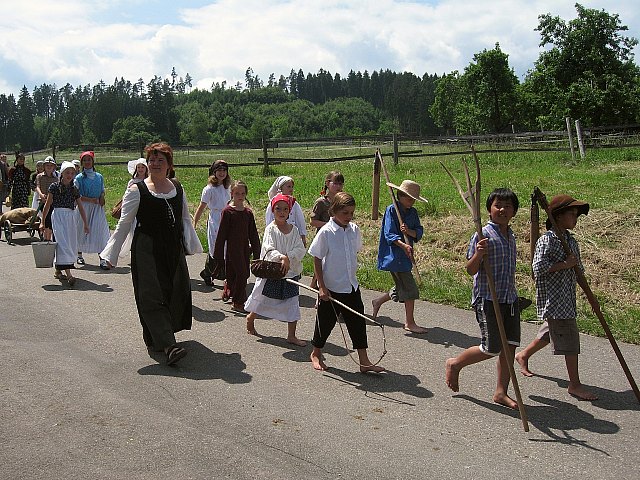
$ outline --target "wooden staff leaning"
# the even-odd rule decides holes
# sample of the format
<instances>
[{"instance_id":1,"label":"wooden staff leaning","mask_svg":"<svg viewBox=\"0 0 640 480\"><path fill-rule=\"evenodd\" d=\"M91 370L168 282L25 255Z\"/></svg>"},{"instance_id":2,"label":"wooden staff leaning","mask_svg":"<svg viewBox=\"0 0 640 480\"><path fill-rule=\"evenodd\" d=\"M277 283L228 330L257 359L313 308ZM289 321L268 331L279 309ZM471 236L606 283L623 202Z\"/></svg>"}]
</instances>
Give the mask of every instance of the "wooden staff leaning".
<instances>
[{"instance_id":1,"label":"wooden staff leaning","mask_svg":"<svg viewBox=\"0 0 640 480\"><path fill-rule=\"evenodd\" d=\"M471 213L476 230L478 242L484 238L482 228L480 202L480 195L481 189L479 160L472 145L472 152L476 167L476 178L475 185L472 185L467 164L463 159L463 165L466 179L467 191L463 190L459 183L446 166L442 162L441 164L453 182L459 193L463 201ZM505 331L503 318L496 289L491 266L489 260L489 254L487 253L482 260L481 268L484 268L487 277L487 281L491 295L501 341L502 349L502 354L507 359L507 354L509 347ZM524 431L528 433L529 429L527 414L522 399L513 364L512 362L506 361L508 367L510 379L513 386L520 415Z\"/></svg>"},{"instance_id":2,"label":"wooden staff leaning","mask_svg":"<svg viewBox=\"0 0 640 480\"><path fill-rule=\"evenodd\" d=\"M576 275L577 282L583 290L592 309L598 318L605 333L618 359L634 393L640 403L640 391L609 327L600 308L599 302L593 293L582 270L579 265L575 265L573 269ZM571 255L572 253L564 234L563 229L559 228L555 219L553 216L545 194L536 186L534 192L537 201L547 214L551 224L561 242L563 249L567 255Z\"/></svg>"},{"instance_id":3,"label":"wooden staff leaning","mask_svg":"<svg viewBox=\"0 0 640 480\"><path fill-rule=\"evenodd\" d=\"M537 201L536 192L534 191L531 196L530 219L530 263L533 264L537 240L538 240L540 235L539 214L539 210ZM533 277L533 270L531 276Z\"/></svg>"},{"instance_id":4,"label":"wooden staff leaning","mask_svg":"<svg viewBox=\"0 0 640 480\"><path fill-rule=\"evenodd\" d=\"M380 151L381 150L377 149L376 156L381 164L382 168L385 178L385 182L388 186L395 212L400 226L403 224L403 220L397 202L394 191L392 187L387 184L391 183L391 182L385 165ZM415 257L413 253L413 245L410 241L407 234L403 233L404 240L406 244L411 246L412 250L411 257L410 259L412 263L417 282L419 285L422 283L421 278L418 267Z\"/></svg>"}]
</instances>

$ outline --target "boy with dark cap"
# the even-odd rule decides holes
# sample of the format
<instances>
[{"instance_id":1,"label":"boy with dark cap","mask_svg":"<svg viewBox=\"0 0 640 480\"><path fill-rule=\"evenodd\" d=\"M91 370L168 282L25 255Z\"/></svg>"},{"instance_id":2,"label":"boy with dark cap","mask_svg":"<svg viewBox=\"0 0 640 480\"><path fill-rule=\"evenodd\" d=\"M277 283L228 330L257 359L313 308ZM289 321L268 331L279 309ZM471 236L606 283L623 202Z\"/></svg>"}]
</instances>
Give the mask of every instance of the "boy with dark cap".
<instances>
[{"instance_id":1,"label":"boy with dark cap","mask_svg":"<svg viewBox=\"0 0 640 480\"><path fill-rule=\"evenodd\" d=\"M521 373L526 376L534 376L528 367L528 361L533 354L551 343L554 355L564 355L569 378L568 393L582 400L596 400L597 396L588 390L581 384L578 371L578 355L580 351L579 333L576 320L576 288L577 278L574 268L577 264L583 270L578 243L569 231L575 228L579 215L586 215L589 210L589 204L575 199L567 195L556 195L551 201L549 206L559 231L554 230L548 218L546 222L547 232L537 240L532 266L536 287L536 295L537 315L543 322L536 337L523 351L518 353L515 358L521 368ZM567 255L562 246L559 235L564 235L572 253Z\"/></svg>"}]
</instances>

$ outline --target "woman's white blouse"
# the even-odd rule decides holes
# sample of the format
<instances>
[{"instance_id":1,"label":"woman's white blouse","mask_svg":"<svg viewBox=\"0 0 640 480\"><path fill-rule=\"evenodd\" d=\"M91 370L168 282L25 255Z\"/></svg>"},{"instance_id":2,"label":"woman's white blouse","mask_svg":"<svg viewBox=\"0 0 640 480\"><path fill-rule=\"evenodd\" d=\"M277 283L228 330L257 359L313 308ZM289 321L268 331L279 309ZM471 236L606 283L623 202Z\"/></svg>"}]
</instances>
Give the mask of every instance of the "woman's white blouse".
<instances>
[{"instance_id":1,"label":"woman's white blouse","mask_svg":"<svg viewBox=\"0 0 640 480\"><path fill-rule=\"evenodd\" d=\"M104 250L100 253L100 257L109 261L112 265L116 266L121 248L130 230L132 222L135 220L140 202L140 192L137 187L131 189L127 189L123 197L121 215L120 219ZM186 255L191 255L203 252L203 248L192 224L191 217L188 208L186 195L183 194L183 201L182 216L185 251ZM174 198L178 192L173 188L171 192L165 194L149 191L153 196L157 198L167 199Z\"/></svg>"}]
</instances>

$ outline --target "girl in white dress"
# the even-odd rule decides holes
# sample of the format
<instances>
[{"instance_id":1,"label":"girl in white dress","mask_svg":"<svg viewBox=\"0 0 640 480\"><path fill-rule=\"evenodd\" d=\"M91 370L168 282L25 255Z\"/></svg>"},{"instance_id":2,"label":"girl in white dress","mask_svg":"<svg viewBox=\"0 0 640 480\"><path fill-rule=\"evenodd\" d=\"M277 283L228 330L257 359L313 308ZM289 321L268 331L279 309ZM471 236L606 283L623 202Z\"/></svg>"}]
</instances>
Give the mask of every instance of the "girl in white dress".
<instances>
[{"instance_id":1,"label":"girl in white dress","mask_svg":"<svg viewBox=\"0 0 640 480\"><path fill-rule=\"evenodd\" d=\"M297 322L300 318L299 295L299 286L289 283L285 279L277 280L258 278L252 292L244 306L245 310L249 312L246 318L247 322L247 334L258 335L255 329L254 322L257 315L288 322L288 328L287 341L292 344L305 347L306 342L297 338L296 333ZM274 219L265 229L262 245L261 258L270 261L280 262L282 266L282 272L285 278L299 279L302 272L302 259L306 250L296 226L289 224L287 220L295 202L294 198L288 195L278 194L271 200L271 208Z\"/></svg>"},{"instance_id":2,"label":"girl in white dress","mask_svg":"<svg viewBox=\"0 0 640 480\"><path fill-rule=\"evenodd\" d=\"M194 214L193 225L195 229L199 220L205 208L209 207L209 215L207 227L207 234L209 251L204 268L200 273L201 277L207 285L213 286L213 278L212 257L220 224L222 211L228 203L231 197L229 188L231 181L228 171L228 165L226 161L222 160L218 160L214 162L209 170L209 175L208 184L204 187L201 197L201 201Z\"/></svg>"},{"instance_id":3,"label":"girl in white dress","mask_svg":"<svg viewBox=\"0 0 640 480\"><path fill-rule=\"evenodd\" d=\"M295 202L293 206L288 219L287 222L297 227L303 243L306 248L306 238L307 234L305 218L302 209L298 202ZM294 182L292 178L287 176L279 176L274 182L268 192L268 196L270 201L279 193L286 195L293 196ZM270 203L267 207L265 214L265 225L269 225L274 219L274 215Z\"/></svg>"},{"instance_id":4,"label":"girl in white dress","mask_svg":"<svg viewBox=\"0 0 640 480\"><path fill-rule=\"evenodd\" d=\"M70 162L63 162L61 166L60 181L50 185L42 216L46 218L50 209L54 209L51 217L53 230L57 244L54 261L55 267L54 278L63 279L62 270L65 270L67 283L71 288L75 283L75 279L71 274L71 269L75 268L74 263L76 259L78 240L77 223L74 210L77 206L83 226L84 233L89 234L90 230L82 203L79 201L80 194L73 181L76 174L74 165ZM45 226L42 221L39 229L44 230Z\"/></svg>"},{"instance_id":5,"label":"girl in white dress","mask_svg":"<svg viewBox=\"0 0 640 480\"><path fill-rule=\"evenodd\" d=\"M105 199L105 193L104 180L101 174L95 171L94 151L85 151L79 156L83 167L81 173L76 176L74 182L80 193L83 205L91 231L88 235L80 233L81 223L80 218L77 218L79 233L77 263L81 265L86 264L82 253L99 253L106 245L110 237L110 232L104 209ZM100 268L108 271L107 263L100 257Z\"/></svg>"}]
</instances>

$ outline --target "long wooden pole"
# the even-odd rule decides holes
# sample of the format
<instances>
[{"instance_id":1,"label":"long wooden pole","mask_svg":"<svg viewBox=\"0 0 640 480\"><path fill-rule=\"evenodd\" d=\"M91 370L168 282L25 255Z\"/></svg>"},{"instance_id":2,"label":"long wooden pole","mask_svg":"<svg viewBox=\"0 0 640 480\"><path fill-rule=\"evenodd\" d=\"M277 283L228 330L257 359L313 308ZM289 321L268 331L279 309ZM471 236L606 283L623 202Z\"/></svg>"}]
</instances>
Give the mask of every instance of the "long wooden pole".
<instances>
[{"instance_id":1,"label":"long wooden pole","mask_svg":"<svg viewBox=\"0 0 640 480\"><path fill-rule=\"evenodd\" d=\"M416 276L418 284L421 284L422 282L418 267L413 252L413 246L410 242L407 234L403 233L404 240L406 244L411 246L412 252L410 258L413 266L413 270ZM389 186L389 190L394 208L399 224L402 225L403 223L402 217L397 202L393 188ZM376 157L379 159L387 184L391 182L383 160L379 148L376 152Z\"/></svg>"},{"instance_id":2,"label":"long wooden pole","mask_svg":"<svg viewBox=\"0 0 640 480\"><path fill-rule=\"evenodd\" d=\"M525 433L529 431L528 419L522 398L514 368L513 363L508 361L508 352L510 347L507 340L504 325L504 321L500 307L488 253L482 260L482 266L487 276L487 281L491 295L501 341L502 349L501 355L504 355L505 361L508 367L510 379L513 386L520 415ZM478 242L484 238L481 219L480 208L480 192L481 190L479 162L474 148L472 146L472 151L476 167L476 179L475 186L472 186L467 164L463 161L467 186L467 192L463 191L459 183L444 164L441 164L452 180L464 202L471 212L476 230Z\"/></svg>"},{"instance_id":3,"label":"long wooden pole","mask_svg":"<svg viewBox=\"0 0 640 480\"><path fill-rule=\"evenodd\" d=\"M640 403L640 391L609 327L600 308L599 302L591 290L586 278L579 265L575 265L573 268L577 278L578 283L584 292L594 312L598 318L605 333L618 359L634 393ZM563 249L567 255L571 255L572 253L564 234L564 229L559 228L553 216L545 195L537 186L534 191L538 201L547 214L549 219L561 242Z\"/></svg>"},{"instance_id":4,"label":"long wooden pole","mask_svg":"<svg viewBox=\"0 0 640 480\"><path fill-rule=\"evenodd\" d=\"M540 218L538 205L535 191L531 196L530 221L530 262L532 265L535 252L536 244L540 234L540 229L539 222ZM532 275L533 278L533 272Z\"/></svg>"}]
</instances>

